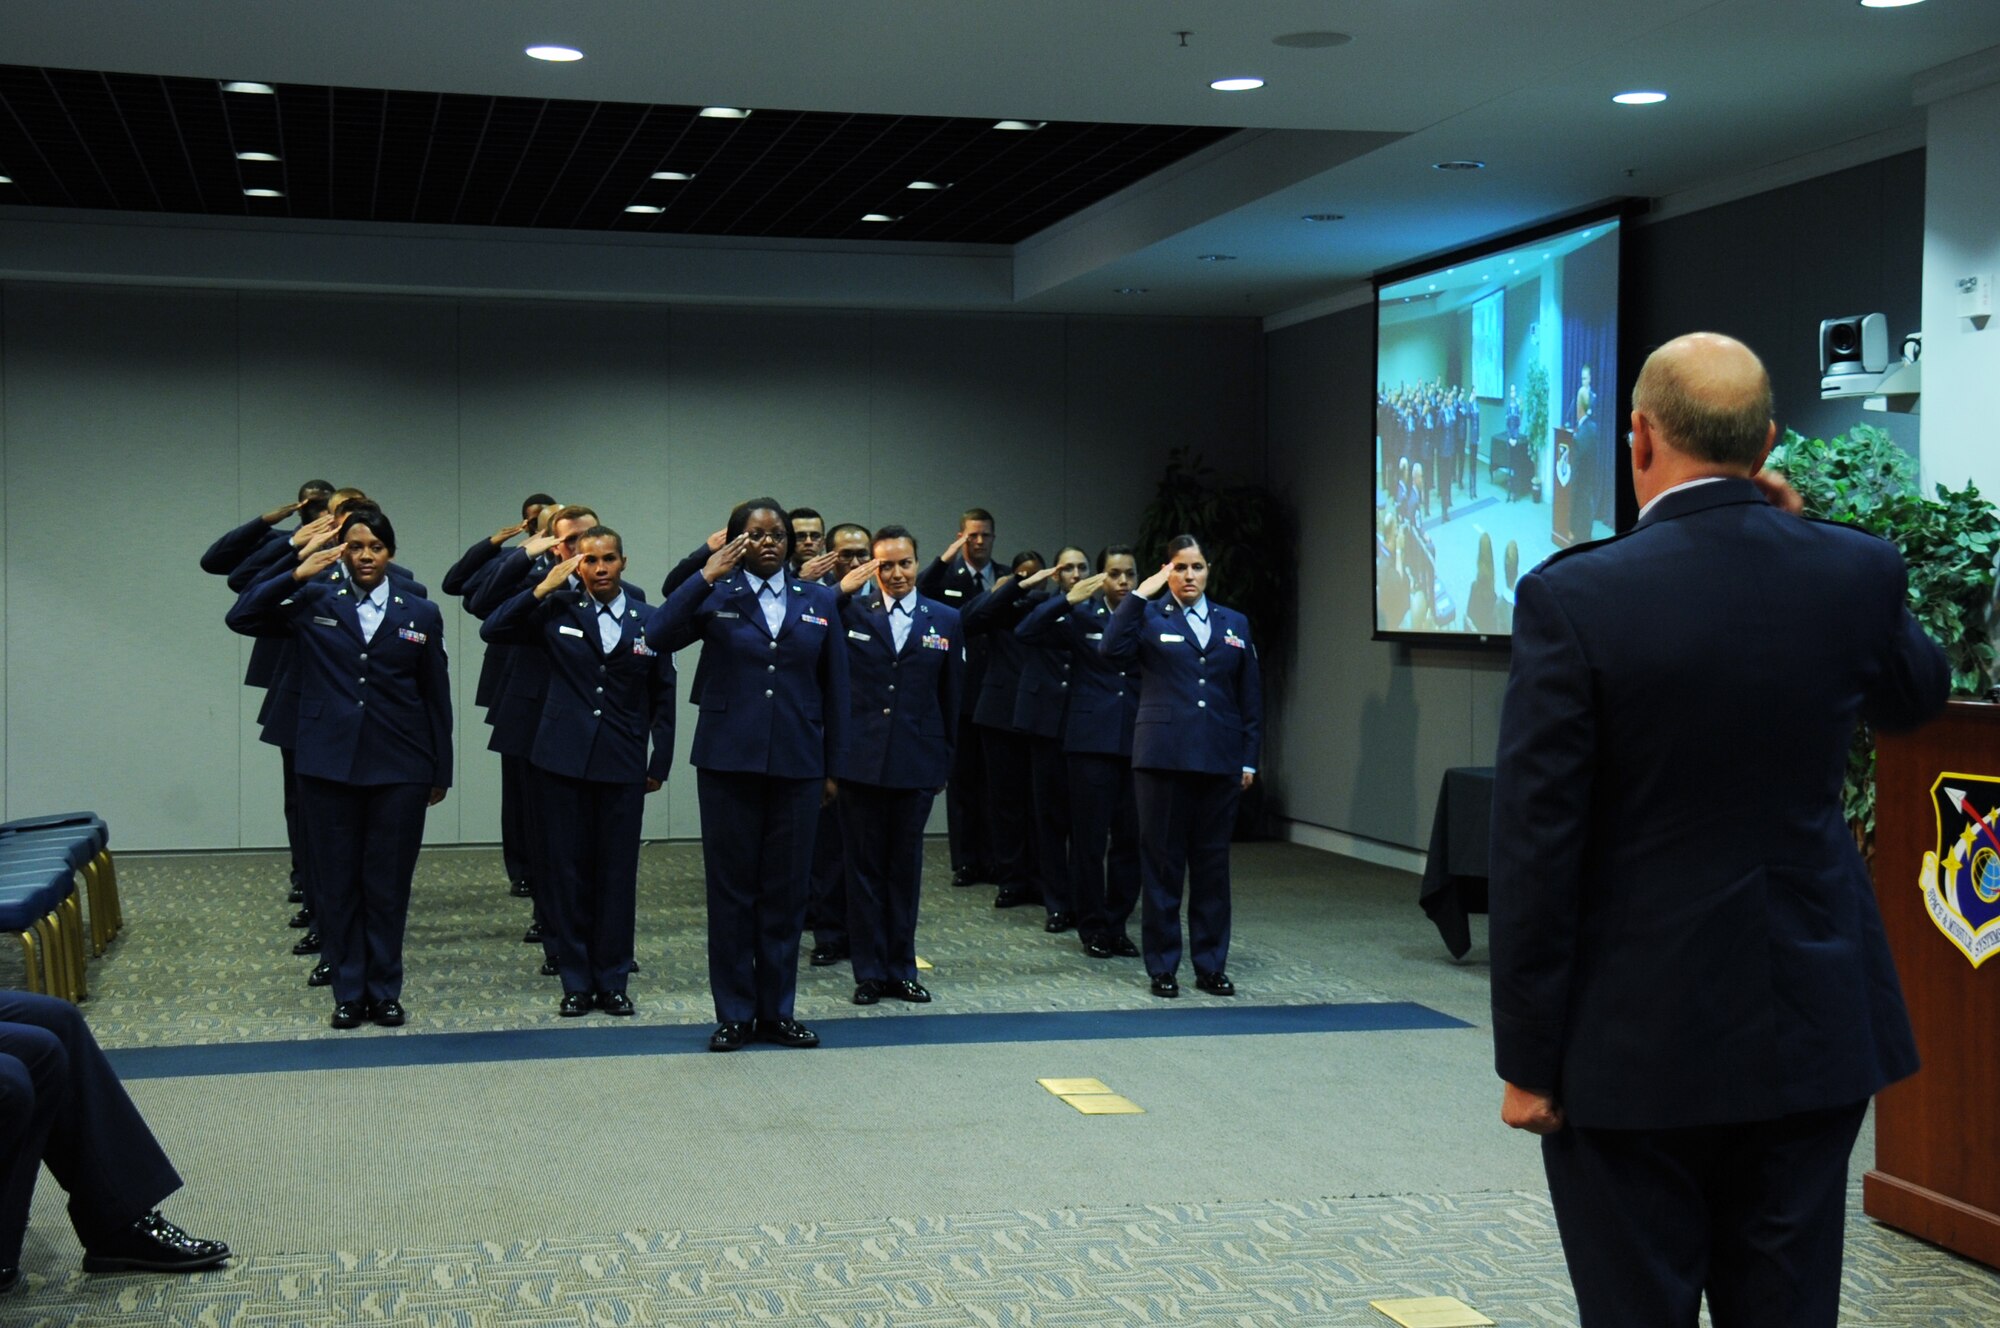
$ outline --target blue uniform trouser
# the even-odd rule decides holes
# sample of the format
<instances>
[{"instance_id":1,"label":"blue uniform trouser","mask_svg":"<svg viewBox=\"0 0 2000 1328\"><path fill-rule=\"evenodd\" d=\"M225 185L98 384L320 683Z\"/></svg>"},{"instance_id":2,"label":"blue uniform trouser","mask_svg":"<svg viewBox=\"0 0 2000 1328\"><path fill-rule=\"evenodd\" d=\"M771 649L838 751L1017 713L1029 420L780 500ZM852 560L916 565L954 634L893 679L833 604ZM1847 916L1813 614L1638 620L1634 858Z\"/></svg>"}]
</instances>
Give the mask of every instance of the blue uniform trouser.
<instances>
[{"instance_id":1,"label":"blue uniform trouser","mask_svg":"<svg viewBox=\"0 0 2000 1328\"><path fill-rule=\"evenodd\" d=\"M1073 913L1069 875L1070 802L1065 759L1059 737L1027 737L1032 813L1029 877L1050 915Z\"/></svg>"},{"instance_id":2,"label":"blue uniform trouser","mask_svg":"<svg viewBox=\"0 0 2000 1328\"><path fill-rule=\"evenodd\" d=\"M553 930L551 945L566 993L622 992L632 967L635 947L636 886L644 795L644 782L605 782L576 779L535 767L543 846L545 927Z\"/></svg>"},{"instance_id":3,"label":"blue uniform trouser","mask_svg":"<svg viewBox=\"0 0 2000 1328\"><path fill-rule=\"evenodd\" d=\"M992 872L986 805L986 772L980 731L967 712L959 719L958 738L946 793L947 817L952 869L988 879Z\"/></svg>"},{"instance_id":4,"label":"blue uniform trouser","mask_svg":"<svg viewBox=\"0 0 2000 1328\"><path fill-rule=\"evenodd\" d=\"M985 810L989 857L987 863L995 884L1031 891L1037 887L1031 872L1030 833L1031 768L1026 738L1018 732L974 724L985 765Z\"/></svg>"},{"instance_id":5,"label":"blue uniform trouser","mask_svg":"<svg viewBox=\"0 0 2000 1328\"><path fill-rule=\"evenodd\" d=\"M1865 1111L1866 1102L1763 1121L1662 1130L1615 1130L1568 1126L1542 1139L1545 1170L1584 1328L1694 1328L1704 1290L1714 1328L1834 1328L1838 1314L1849 1158Z\"/></svg>"},{"instance_id":6,"label":"blue uniform trouser","mask_svg":"<svg viewBox=\"0 0 2000 1328\"><path fill-rule=\"evenodd\" d=\"M849 948L848 886L840 816L836 803L822 806L816 821L806 924L813 931L815 947L838 951Z\"/></svg>"},{"instance_id":7,"label":"blue uniform trouser","mask_svg":"<svg viewBox=\"0 0 2000 1328\"><path fill-rule=\"evenodd\" d=\"M403 948L412 877L420 849L430 789L417 783L357 785L300 775L301 808L313 827L318 926L322 939L322 959L332 967L331 993L335 1002L400 1000L403 981Z\"/></svg>"},{"instance_id":8,"label":"blue uniform trouser","mask_svg":"<svg viewBox=\"0 0 2000 1328\"><path fill-rule=\"evenodd\" d=\"M76 1007L58 998L0 990L0 1267L18 1267L35 1182L43 1161L68 1194L70 1219L85 1247L143 1217L182 1182L130 1100Z\"/></svg>"},{"instance_id":9,"label":"blue uniform trouser","mask_svg":"<svg viewBox=\"0 0 2000 1328\"><path fill-rule=\"evenodd\" d=\"M1184 877L1187 885L1189 949L1196 973L1218 973L1226 968L1231 926L1229 847L1240 786L1240 777L1191 772L1139 769L1134 770L1135 799L1140 830L1143 898L1142 947L1149 975L1175 974L1182 955L1181 903Z\"/></svg>"},{"instance_id":10,"label":"blue uniform trouser","mask_svg":"<svg viewBox=\"0 0 2000 1328\"><path fill-rule=\"evenodd\" d=\"M821 778L793 779L750 773L697 769L697 787L702 826L708 917L709 973L718 1021L785 1020L793 1018L799 946L809 888L812 849L824 784Z\"/></svg>"},{"instance_id":11,"label":"blue uniform trouser","mask_svg":"<svg viewBox=\"0 0 2000 1328\"><path fill-rule=\"evenodd\" d=\"M1070 881L1079 934L1085 939L1122 934L1140 895L1140 857L1134 779L1129 759L1115 755L1069 753L1066 764L1070 801Z\"/></svg>"},{"instance_id":12,"label":"blue uniform trouser","mask_svg":"<svg viewBox=\"0 0 2000 1328\"><path fill-rule=\"evenodd\" d=\"M930 789L897 789L843 781L837 802L847 864L849 932L853 973L856 981L916 981L914 941L921 889L923 834L936 795Z\"/></svg>"}]
</instances>

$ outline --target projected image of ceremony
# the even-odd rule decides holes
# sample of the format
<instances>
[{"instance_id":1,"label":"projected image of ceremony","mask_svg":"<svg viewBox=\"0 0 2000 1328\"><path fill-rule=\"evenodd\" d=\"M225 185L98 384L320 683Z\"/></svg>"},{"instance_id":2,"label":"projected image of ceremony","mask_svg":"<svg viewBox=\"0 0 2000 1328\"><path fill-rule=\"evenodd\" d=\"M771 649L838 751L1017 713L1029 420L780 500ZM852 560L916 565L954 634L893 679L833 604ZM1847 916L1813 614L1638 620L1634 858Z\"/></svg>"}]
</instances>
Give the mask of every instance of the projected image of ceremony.
<instances>
[{"instance_id":1,"label":"projected image of ceremony","mask_svg":"<svg viewBox=\"0 0 2000 1328\"><path fill-rule=\"evenodd\" d=\"M1375 488L1376 632L1386 637L1504 638L1511 633L1514 585L1520 576L1561 548L1614 533L1619 405L1618 401L1619 233L1615 217L1389 279L1379 286Z\"/></svg>"}]
</instances>

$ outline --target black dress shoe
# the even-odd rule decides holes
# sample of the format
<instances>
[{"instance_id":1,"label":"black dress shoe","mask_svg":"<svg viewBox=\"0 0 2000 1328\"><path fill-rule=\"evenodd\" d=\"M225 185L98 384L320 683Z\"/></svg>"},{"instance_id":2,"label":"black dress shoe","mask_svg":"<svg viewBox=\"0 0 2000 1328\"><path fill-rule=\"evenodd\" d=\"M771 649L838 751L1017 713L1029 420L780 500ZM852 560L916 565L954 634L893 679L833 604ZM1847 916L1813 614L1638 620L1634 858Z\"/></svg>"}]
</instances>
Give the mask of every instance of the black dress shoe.
<instances>
[{"instance_id":1,"label":"black dress shoe","mask_svg":"<svg viewBox=\"0 0 2000 1328\"><path fill-rule=\"evenodd\" d=\"M913 980L904 980L887 984L886 992L904 1001L912 1003L930 1003L932 999L931 993L919 983Z\"/></svg>"},{"instance_id":2,"label":"black dress shoe","mask_svg":"<svg viewBox=\"0 0 2000 1328\"><path fill-rule=\"evenodd\" d=\"M1085 953L1092 958L1103 959L1111 957L1113 952L1108 942L1101 936L1092 936L1083 939L1082 946Z\"/></svg>"},{"instance_id":3,"label":"black dress shoe","mask_svg":"<svg viewBox=\"0 0 2000 1328\"><path fill-rule=\"evenodd\" d=\"M321 937L317 931L308 931L304 937L292 946L292 954L297 955L304 955L320 953L322 948Z\"/></svg>"},{"instance_id":4,"label":"black dress shoe","mask_svg":"<svg viewBox=\"0 0 2000 1328\"><path fill-rule=\"evenodd\" d=\"M1107 943L1112 954L1119 957L1139 957L1141 952L1131 939L1121 931L1110 936Z\"/></svg>"},{"instance_id":5,"label":"black dress shoe","mask_svg":"<svg viewBox=\"0 0 2000 1328\"><path fill-rule=\"evenodd\" d=\"M216 1267L228 1259L230 1252L226 1243L195 1238L164 1218L156 1211L137 1220L130 1226L86 1250L82 1265L85 1272L102 1273L133 1271L164 1272L191 1272Z\"/></svg>"},{"instance_id":6,"label":"black dress shoe","mask_svg":"<svg viewBox=\"0 0 2000 1328\"><path fill-rule=\"evenodd\" d=\"M853 1004L863 1006L875 1005L883 995L883 984L875 980L864 980L857 983L851 998Z\"/></svg>"},{"instance_id":7,"label":"black dress shoe","mask_svg":"<svg viewBox=\"0 0 2000 1328\"><path fill-rule=\"evenodd\" d=\"M559 972L557 964L551 959L545 959L538 971L541 976L557 976Z\"/></svg>"},{"instance_id":8,"label":"black dress shoe","mask_svg":"<svg viewBox=\"0 0 2000 1328\"><path fill-rule=\"evenodd\" d=\"M962 867L954 870L951 880L952 886L962 888L972 886L978 882L978 874L974 869L967 867Z\"/></svg>"},{"instance_id":9,"label":"black dress shoe","mask_svg":"<svg viewBox=\"0 0 2000 1328\"><path fill-rule=\"evenodd\" d=\"M1060 934L1071 930L1074 925L1073 915L1063 912L1055 912L1048 915L1044 929L1048 934Z\"/></svg>"},{"instance_id":10,"label":"black dress shoe","mask_svg":"<svg viewBox=\"0 0 2000 1328\"><path fill-rule=\"evenodd\" d=\"M1234 996L1237 991L1225 971L1218 971L1211 973L1196 973L1196 986L1201 990L1217 996Z\"/></svg>"},{"instance_id":11,"label":"black dress shoe","mask_svg":"<svg viewBox=\"0 0 2000 1328\"><path fill-rule=\"evenodd\" d=\"M732 1052L745 1046L750 1039L752 1031L752 1023L745 1021L721 1023L711 1036L708 1046L711 1052Z\"/></svg>"},{"instance_id":12,"label":"black dress shoe","mask_svg":"<svg viewBox=\"0 0 2000 1328\"><path fill-rule=\"evenodd\" d=\"M1177 981L1172 974L1161 974L1152 976L1151 983L1151 991L1154 996L1165 998L1176 998L1181 993Z\"/></svg>"},{"instance_id":13,"label":"black dress shoe","mask_svg":"<svg viewBox=\"0 0 2000 1328\"><path fill-rule=\"evenodd\" d=\"M521 941L525 944L538 944L543 941L545 932L543 926L539 923L533 923L524 933Z\"/></svg>"},{"instance_id":14,"label":"black dress shoe","mask_svg":"<svg viewBox=\"0 0 2000 1328\"><path fill-rule=\"evenodd\" d=\"M290 888L287 897L287 902L297 904L305 903L303 888L295 885Z\"/></svg>"},{"instance_id":15,"label":"black dress shoe","mask_svg":"<svg viewBox=\"0 0 2000 1328\"><path fill-rule=\"evenodd\" d=\"M295 929L303 929L311 927L315 916L310 908L301 908L288 922L288 927Z\"/></svg>"},{"instance_id":16,"label":"black dress shoe","mask_svg":"<svg viewBox=\"0 0 2000 1328\"><path fill-rule=\"evenodd\" d=\"M510 896L520 898L528 898L532 896L532 886L524 880L512 882L510 888Z\"/></svg>"},{"instance_id":17,"label":"black dress shoe","mask_svg":"<svg viewBox=\"0 0 2000 1328\"><path fill-rule=\"evenodd\" d=\"M1000 890L995 898L994 907L1000 909L1040 903L1040 897L1021 887L1009 886Z\"/></svg>"},{"instance_id":18,"label":"black dress shoe","mask_svg":"<svg viewBox=\"0 0 2000 1328\"><path fill-rule=\"evenodd\" d=\"M758 1020L755 1031L761 1040L781 1046L797 1048L816 1048L820 1041L818 1034L794 1019L780 1020Z\"/></svg>"},{"instance_id":19,"label":"black dress shoe","mask_svg":"<svg viewBox=\"0 0 2000 1328\"><path fill-rule=\"evenodd\" d=\"M17 1267L5 1267L0 1269L0 1294L13 1290L21 1280L21 1270Z\"/></svg>"},{"instance_id":20,"label":"black dress shoe","mask_svg":"<svg viewBox=\"0 0 2000 1328\"><path fill-rule=\"evenodd\" d=\"M334 1005L330 1021L330 1026L337 1029L351 1029L359 1026L364 1016L365 1002L357 1001L339 1001Z\"/></svg>"},{"instance_id":21,"label":"black dress shoe","mask_svg":"<svg viewBox=\"0 0 2000 1328\"><path fill-rule=\"evenodd\" d=\"M330 985L333 974L332 965L323 961L316 965L309 975L307 981L308 987L322 987Z\"/></svg>"},{"instance_id":22,"label":"black dress shoe","mask_svg":"<svg viewBox=\"0 0 2000 1328\"><path fill-rule=\"evenodd\" d=\"M845 961L850 957L849 948L844 946L819 946L812 950L809 957L811 966L816 967L832 966Z\"/></svg>"},{"instance_id":23,"label":"black dress shoe","mask_svg":"<svg viewBox=\"0 0 2000 1328\"><path fill-rule=\"evenodd\" d=\"M597 1008L613 1016L631 1016L635 1014L635 1006L625 991L597 992L596 1001Z\"/></svg>"},{"instance_id":24,"label":"black dress shoe","mask_svg":"<svg viewBox=\"0 0 2000 1328\"><path fill-rule=\"evenodd\" d=\"M565 992L559 1004L559 1015L564 1018L585 1016L591 1009L593 1004L591 994L583 992Z\"/></svg>"},{"instance_id":25,"label":"black dress shoe","mask_svg":"<svg viewBox=\"0 0 2000 1328\"><path fill-rule=\"evenodd\" d=\"M370 1017L376 1025L384 1027L401 1027L406 1021L407 1016L405 1009L398 1000L392 999L373 1003L370 1009Z\"/></svg>"}]
</instances>

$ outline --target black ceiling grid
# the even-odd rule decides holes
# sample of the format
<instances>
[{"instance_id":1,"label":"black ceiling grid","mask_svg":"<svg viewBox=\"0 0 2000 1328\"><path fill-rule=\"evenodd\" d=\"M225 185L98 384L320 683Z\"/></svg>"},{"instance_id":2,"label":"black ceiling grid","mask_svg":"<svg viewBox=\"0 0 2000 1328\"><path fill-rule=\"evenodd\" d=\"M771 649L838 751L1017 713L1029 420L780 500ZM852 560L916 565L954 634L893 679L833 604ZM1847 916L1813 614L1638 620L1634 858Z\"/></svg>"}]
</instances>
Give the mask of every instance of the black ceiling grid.
<instances>
[{"instance_id":1,"label":"black ceiling grid","mask_svg":"<svg viewBox=\"0 0 2000 1328\"><path fill-rule=\"evenodd\" d=\"M0 65L0 171L15 181L0 188L0 204L243 216L751 237L1012 244L1235 132L1231 129L1055 122L1033 132L996 130L991 120L755 108L748 119L703 118L695 107L279 84L273 94L224 92L216 80ZM653 181L657 170L691 173L692 181ZM269 152L277 162L239 161L238 152ZM950 185L944 190L910 190L916 179ZM892 222L863 223L866 213L886 213ZM277 197L249 197L252 188L278 190ZM661 212L628 213L635 203Z\"/></svg>"}]
</instances>

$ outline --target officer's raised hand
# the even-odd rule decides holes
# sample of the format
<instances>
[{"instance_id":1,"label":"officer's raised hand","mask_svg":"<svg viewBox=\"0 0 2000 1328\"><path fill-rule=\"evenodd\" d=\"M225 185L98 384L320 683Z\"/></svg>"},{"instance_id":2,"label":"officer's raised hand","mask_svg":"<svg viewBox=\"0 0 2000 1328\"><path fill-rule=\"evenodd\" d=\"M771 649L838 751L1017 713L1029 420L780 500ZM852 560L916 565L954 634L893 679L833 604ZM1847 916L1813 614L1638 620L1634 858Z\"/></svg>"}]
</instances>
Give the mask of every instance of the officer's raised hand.
<instances>
[{"instance_id":1,"label":"officer's raised hand","mask_svg":"<svg viewBox=\"0 0 2000 1328\"><path fill-rule=\"evenodd\" d=\"M1102 587L1106 579L1106 573L1100 572L1080 579L1067 593L1066 598L1071 605L1081 604L1097 593Z\"/></svg>"},{"instance_id":2,"label":"officer's raised hand","mask_svg":"<svg viewBox=\"0 0 2000 1328\"><path fill-rule=\"evenodd\" d=\"M701 570L702 577L711 584L730 574L741 561L749 546L749 537L746 532L715 549Z\"/></svg>"},{"instance_id":3,"label":"officer's raised hand","mask_svg":"<svg viewBox=\"0 0 2000 1328\"><path fill-rule=\"evenodd\" d=\"M344 552L344 546L335 545L315 550L306 556L292 574L293 580L302 583L309 581L324 573L338 561Z\"/></svg>"},{"instance_id":4,"label":"officer's raised hand","mask_svg":"<svg viewBox=\"0 0 2000 1328\"><path fill-rule=\"evenodd\" d=\"M534 590L536 599L541 600L561 589L580 564L584 555L579 553L553 566Z\"/></svg>"},{"instance_id":5,"label":"officer's raised hand","mask_svg":"<svg viewBox=\"0 0 2000 1328\"><path fill-rule=\"evenodd\" d=\"M872 558L858 565L843 576L839 584L840 591L849 597L860 592L873 577L880 564L879 560Z\"/></svg>"},{"instance_id":6,"label":"officer's raised hand","mask_svg":"<svg viewBox=\"0 0 2000 1328\"><path fill-rule=\"evenodd\" d=\"M1132 592L1143 600L1150 600L1156 597L1166 586L1171 569L1171 564L1163 564L1156 572L1148 577Z\"/></svg>"}]
</instances>

